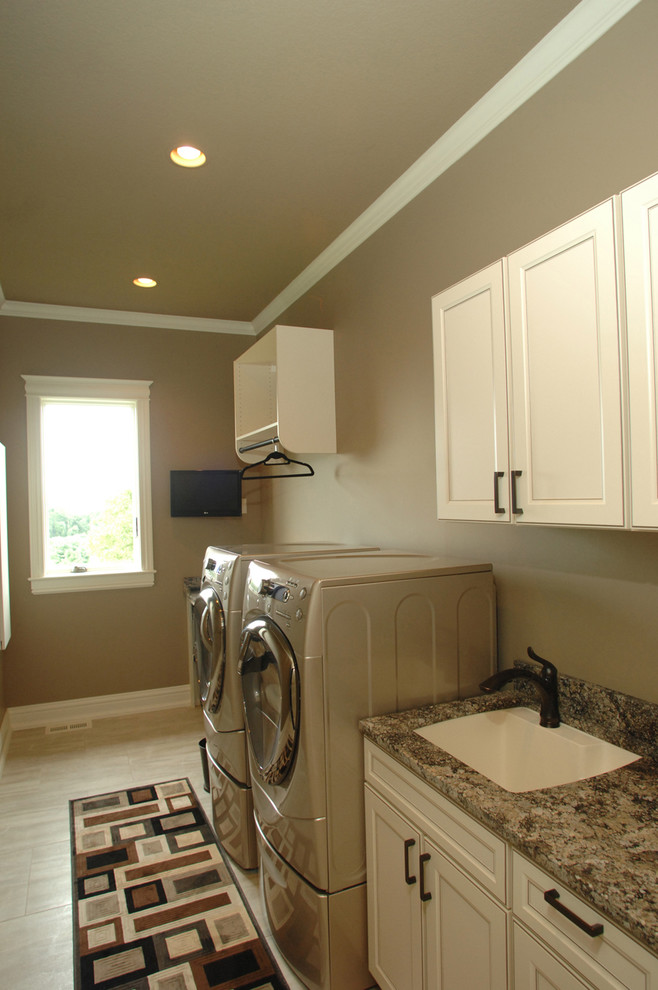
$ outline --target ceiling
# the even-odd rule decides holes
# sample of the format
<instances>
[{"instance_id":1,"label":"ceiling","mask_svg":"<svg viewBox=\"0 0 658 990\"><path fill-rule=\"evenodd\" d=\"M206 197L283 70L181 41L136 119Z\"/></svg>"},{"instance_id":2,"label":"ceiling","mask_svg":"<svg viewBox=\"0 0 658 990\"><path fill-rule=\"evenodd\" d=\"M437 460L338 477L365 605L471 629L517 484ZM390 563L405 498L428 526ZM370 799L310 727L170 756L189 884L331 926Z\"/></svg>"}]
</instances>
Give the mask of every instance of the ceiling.
<instances>
[{"instance_id":1,"label":"ceiling","mask_svg":"<svg viewBox=\"0 0 658 990\"><path fill-rule=\"evenodd\" d=\"M2 0L0 7L0 280L7 313L33 303L22 315L64 307L162 315L194 321L232 321L248 325L383 194L577 4L574 0L165 0ZM203 148L208 161L199 169L183 169L170 162L169 150L183 143ZM136 289L131 279L142 274L159 280L156 288Z\"/></svg>"}]
</instances>

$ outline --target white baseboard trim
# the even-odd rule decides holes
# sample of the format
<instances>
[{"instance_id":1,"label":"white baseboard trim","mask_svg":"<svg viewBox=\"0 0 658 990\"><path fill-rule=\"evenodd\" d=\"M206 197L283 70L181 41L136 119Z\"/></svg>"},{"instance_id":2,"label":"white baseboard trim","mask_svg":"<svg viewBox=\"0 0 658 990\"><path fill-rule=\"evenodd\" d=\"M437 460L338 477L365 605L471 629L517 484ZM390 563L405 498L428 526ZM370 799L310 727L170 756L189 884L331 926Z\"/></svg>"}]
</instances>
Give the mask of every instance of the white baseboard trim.
<instances>
[{"instance_id":1,"label":"white baseboard trim","mask_svg":"<svg viewBox=\"0 0 658 990\"><path fill-rule=\"evenodd\" d=\"M8 751L12 733L10 713L7 709L0 725L0 776L1 776Z\"/></svg>"},{"instance_id":2,"label":"white baseboard trim","mask_svg":"<svg viewBox=\"0 0 658 990\"><path fill-rule=\"evenodd\" d=\"M76 722L85 719L96 719L185 707L190 707L190 688L188 684L177 686L151 690L75 699L57 702L8 708L3 724L9 721L9 732L42 727L55 724Z\"/></svg>"}]
</instances>

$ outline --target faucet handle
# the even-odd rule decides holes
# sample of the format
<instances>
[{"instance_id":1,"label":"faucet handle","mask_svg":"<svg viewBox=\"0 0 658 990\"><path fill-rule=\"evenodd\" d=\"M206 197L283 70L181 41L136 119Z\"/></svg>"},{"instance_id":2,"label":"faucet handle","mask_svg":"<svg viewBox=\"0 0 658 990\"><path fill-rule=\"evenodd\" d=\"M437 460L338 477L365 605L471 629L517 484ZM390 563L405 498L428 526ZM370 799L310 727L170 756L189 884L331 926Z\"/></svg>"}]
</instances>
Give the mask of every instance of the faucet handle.
<instances>
[{"instance_id":1,"label":"faucet handle","mask_svg":"<svg viewBox=\"0 0 658 990\"><path fill-rule=\"evenodd\" d=\"M547 679L557 678L557 668L549 661L536 654L532 647L527 647L527 655L533 660L540 663L542 666L542 676Z\"/></svg>"}]
</instances>

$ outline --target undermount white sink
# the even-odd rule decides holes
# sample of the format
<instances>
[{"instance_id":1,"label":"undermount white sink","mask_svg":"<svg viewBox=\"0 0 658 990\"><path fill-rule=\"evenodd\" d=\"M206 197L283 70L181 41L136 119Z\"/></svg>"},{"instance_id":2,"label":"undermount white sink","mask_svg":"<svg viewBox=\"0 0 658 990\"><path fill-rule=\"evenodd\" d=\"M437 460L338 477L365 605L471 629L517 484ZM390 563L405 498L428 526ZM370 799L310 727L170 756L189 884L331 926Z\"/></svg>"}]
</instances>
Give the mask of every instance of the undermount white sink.
<instances>
[{"instance_id":1,"label":"undermount white sink","mask_svg":"<svg viewBox=\"0 0 658 990\"><path fill-rule=\"evenodd\" d=\"M522 792L556 786L603 774L635 762L640 756L564 724L556 728L540 727L538 712L521 707L479 713L433 724L414 731L508 791Z\"/></svg>"}]
</instances>

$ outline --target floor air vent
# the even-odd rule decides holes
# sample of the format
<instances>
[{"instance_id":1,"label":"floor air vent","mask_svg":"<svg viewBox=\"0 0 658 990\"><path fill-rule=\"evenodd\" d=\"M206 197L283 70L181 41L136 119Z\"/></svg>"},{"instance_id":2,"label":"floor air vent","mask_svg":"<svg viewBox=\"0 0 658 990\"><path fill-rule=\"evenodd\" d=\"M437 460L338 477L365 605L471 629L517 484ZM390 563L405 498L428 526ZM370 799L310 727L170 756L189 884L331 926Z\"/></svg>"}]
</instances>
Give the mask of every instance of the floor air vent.
<instances>
[{"instance_id":1,"label":"floor air vent","mask_svg":"<svg viewBox=\"0 0 658 990\"><path fill-rule=\"evenodd\" d=\"M85 729L91 728L92 724L92 720L79 720L74 722L46 726L45 730L47 734L60 734Z\"/></svg>"}]
</instances>

